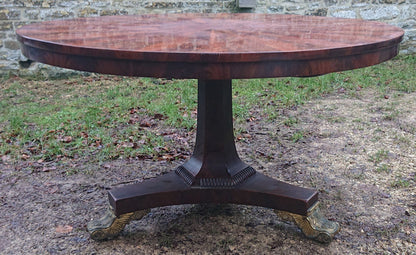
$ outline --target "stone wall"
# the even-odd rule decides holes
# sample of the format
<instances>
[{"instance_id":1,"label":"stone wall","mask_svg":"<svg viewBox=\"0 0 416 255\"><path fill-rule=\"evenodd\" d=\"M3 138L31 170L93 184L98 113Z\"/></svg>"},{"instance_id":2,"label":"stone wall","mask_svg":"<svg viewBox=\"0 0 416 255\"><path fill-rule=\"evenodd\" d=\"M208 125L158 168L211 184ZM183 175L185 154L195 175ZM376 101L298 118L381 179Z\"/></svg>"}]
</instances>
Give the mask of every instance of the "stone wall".
<instances>
[{"instance_id":1,"label":"stone wall","mask_svg":"<svg viewBox=\"0 0 416 255\"><path fill-rule=\"evenodd\" d=\"M255 8L239 8L239 0L185 0L179 1L169 0L48 0L0 0L0 73L27 73L36 72L43 69L53 72L54 68L47 67L44 65L32 63L21 55L14 30L24 24L47 20L91 16L117 15L151 13L203 12L248 12L269 13L313 15L374 20L378 20L402 27L406 31L404 40L401 47L401 54L416 53L416 0L244 0L255 4Z\"/></svg>"}]
</instances>

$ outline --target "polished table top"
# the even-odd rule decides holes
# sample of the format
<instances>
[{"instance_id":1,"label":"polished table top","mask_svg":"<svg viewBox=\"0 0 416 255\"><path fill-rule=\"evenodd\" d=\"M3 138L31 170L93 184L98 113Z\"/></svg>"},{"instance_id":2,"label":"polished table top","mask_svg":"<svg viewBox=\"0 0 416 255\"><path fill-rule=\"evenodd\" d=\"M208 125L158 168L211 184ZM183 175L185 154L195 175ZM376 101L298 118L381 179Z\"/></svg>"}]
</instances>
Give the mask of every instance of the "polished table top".
<instances>
[{"instance_id":1,"label":"polished table top","mask_svg":"<svg viewBox=\"0 0 416 255\"><path fill-rule=\"evenodd\" d=\"M403 30L393 26L378 22L311 16L260 14L166 14L164 15L114 16L96 17L44 22L25 26L17 30L18 39L22 44L23 53L30 59L49 64L79 70L123 75L179 78L224 79L290 76L311 76L373 65L394 57L398 51L398 46L403 36Z\"/></svg>"}]
</instances>

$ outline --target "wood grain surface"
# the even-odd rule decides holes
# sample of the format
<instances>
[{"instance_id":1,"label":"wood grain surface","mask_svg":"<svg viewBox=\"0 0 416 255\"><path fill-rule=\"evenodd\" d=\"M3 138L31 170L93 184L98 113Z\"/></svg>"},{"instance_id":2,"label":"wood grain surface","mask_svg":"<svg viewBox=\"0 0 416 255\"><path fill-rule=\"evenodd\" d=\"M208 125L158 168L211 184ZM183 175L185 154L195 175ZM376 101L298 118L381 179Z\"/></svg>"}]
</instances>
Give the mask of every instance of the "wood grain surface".
<instances>
[{"instance_id":1,"label":"wood grain surface","mask_svg":"<svg viewBox=\"0 0 416 255\"><path fill-rule=\"evenodd\" d=\"M221 79L290 76L311 76L374 65L397 55L399 44L403 36L403 31L399 28L379 22L310 16L264 14L166 14L162 15L116 16L95 17L43 22L24 26L17 30L17 36L22 45L22 51L29 59L53 65L79 70L122 75L176 78Z\"/></svg>"}]
</instances>

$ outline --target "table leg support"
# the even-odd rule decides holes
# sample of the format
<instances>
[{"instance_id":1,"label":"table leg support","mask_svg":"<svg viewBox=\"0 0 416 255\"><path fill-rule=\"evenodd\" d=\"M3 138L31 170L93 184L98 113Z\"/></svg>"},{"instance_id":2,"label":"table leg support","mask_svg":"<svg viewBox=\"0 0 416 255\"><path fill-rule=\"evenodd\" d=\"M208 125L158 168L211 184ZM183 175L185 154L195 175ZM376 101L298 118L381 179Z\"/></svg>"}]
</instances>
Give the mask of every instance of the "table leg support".
<instances>
[{"instance_id":1,"label":"table leg support","mask_svg":"<svg viewBox=\"0 0 416 255\"><path fill-rule=\"evenodd\" d=\"M339 232L340 228L339 223L326 219L320 211L319 206L319 202L317 202L308 210L308 214L306 216L292 213L284 211L275 210L275 213L283 220L294 222L302 231L306 237L317 241L323 243L327 243L331 242L334 236Z\"/></svg>"},{"instance_id":2,"label":"table leg support","mask_svg":"<svg viewBox=\"0 0 416 255\"><path fill-rule=\"evenodd\" d=\"M189 160L172 172L138 183L115 188L109 191L110 210L104 217L89 224L88 229L93 239L100 240L108 239L117 236L131 220L142 218L152 208L174 205L207 203L220 204L227 203L260 206L278 210L277 214L293 221L300 227L307 237L323 242L329 242L339 229L339 224L327 220L321 215L317 206L318 194L315 190L299 187L273 179L257 172L239 158L234 141L232 111L232 85L231 80L198 80L198 113L196 143L193 154Z\"/></svg>"},{"instance_id":3,"label":"table leg support","mask_svg":"<svg viewBox=\"0 0 416 255\"><path fill-rule=\"evenodd\" d=\"M89 232L92 239L100 241L101 240L105 240L113 238L117 236L131 220L139 220L149 213L151 209L142 210L128 213L121 215L117 217L113 212L113 211L110 207L102 218L92 221L88 223L87 228Z\"/></svg>"}]
</instances>

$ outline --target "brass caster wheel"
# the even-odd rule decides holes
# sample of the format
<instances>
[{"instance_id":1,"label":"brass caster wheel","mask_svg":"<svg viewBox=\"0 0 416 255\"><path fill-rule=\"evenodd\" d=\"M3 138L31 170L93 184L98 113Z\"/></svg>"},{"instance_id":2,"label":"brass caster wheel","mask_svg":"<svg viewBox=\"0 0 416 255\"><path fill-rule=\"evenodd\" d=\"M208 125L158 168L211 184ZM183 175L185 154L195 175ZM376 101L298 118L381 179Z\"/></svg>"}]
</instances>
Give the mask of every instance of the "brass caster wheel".
<instances>
[{"instance_id":1,"label":"brass caster wheel","mask_svg":"<svg viewBox=\"0 0 416 255\"><path fill-rule=\"evenodd\" d=\"M276 214L282 219L288 221L294 222L302 231L306 237L317 241L323 243L327 243L331 242L334 236L339 232L340 228L339 223L332 221L330 221L323 216L319 209L319 204L317 201L308 211L307 216L300 215L284 211L275 210Z\"/></svg>"},{"instance_id":2,"label":"brass caster wheel","mask_svg":"<svg viewBox=\"0 0 416 255\"><path fill-rule=\"evenodd\" d=\"M98 241L109 239L113 238L119 234L130 221L135 220L139 220L149 213L151 209L142 210L134 212L123 214L118 217L114 215L113 211L109 208L105 215L101 218L96 220L92 220L92 221L88 223L87 228L91 238Z\"/></svg>"}]
</instances>

